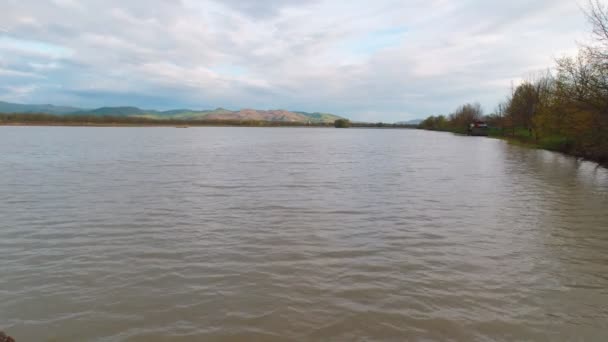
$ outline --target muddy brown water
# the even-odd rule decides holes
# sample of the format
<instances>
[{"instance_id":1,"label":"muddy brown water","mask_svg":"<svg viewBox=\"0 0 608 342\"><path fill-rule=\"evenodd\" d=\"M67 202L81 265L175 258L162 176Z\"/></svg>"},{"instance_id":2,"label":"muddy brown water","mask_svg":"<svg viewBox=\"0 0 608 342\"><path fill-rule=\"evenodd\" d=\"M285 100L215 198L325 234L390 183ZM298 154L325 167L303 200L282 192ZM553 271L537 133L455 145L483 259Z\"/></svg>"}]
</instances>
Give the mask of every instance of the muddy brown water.
<instances>
[{"instance_id":1,"label":"muddy brown water","mask_svg":"<svg viewBox=\"0 0 608 342\"><path fill-rule=\"evenodd\" d=\"M550 152L517 147L498 140L412 130L288 128L136 128L0 127L0 328L21 341L189 341L442 340L469 341L520 340L608 341L608 171L593 164Z\"/></svg>"}]
</instances>

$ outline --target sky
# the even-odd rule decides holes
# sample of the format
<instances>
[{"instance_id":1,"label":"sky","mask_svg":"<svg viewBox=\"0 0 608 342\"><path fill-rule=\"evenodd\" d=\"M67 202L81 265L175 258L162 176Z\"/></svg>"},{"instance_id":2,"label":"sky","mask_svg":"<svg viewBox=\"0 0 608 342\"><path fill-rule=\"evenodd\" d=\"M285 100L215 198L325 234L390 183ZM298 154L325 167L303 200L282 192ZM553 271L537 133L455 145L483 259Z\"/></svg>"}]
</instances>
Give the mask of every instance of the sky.
<instances>
[{"instance_id":1,"label":"sky","mask_svg":"<svg viewBox=\"0 0 608 342\"><path fill-rule=\"evenodd\" d=\"M149 109L210 109L221 107L235 110L243 108L292 110L335 113L360 121L401 121L448 113L466 102L478 102L490 113L518 82L553 66L556 58L575 54L578 44L586 40L590 30L582 10L585 0L521 0L499 1L474 0L182 0L3 0L0 4L0 100L19 103L69 105L89 108L128 105Z\"/></svg>"}]
</instances>

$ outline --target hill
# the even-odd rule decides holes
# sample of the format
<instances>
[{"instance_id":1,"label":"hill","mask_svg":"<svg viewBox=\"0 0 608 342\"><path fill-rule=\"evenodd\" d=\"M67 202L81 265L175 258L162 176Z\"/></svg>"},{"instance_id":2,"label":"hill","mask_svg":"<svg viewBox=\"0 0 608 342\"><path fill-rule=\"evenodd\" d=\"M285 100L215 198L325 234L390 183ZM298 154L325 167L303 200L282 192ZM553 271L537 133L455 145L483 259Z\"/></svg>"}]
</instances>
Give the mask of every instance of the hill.
<instances>
[{"instance_id":1,"label":"hill","mask_svg":"<svg viewBox=\"0 0 608 342\"><path fill-rule=\"evenodd\" d=\"M162 120L170 119L185 120L216 120L239 121L259 121L305 123L332 123L341 117L336 115L325 113L312 113L283 110L267 110L245 109L234 111L222 108L218 108L211 110L202 110L180 109L163 111L142 109L135 107L126 106L122 107L104 107L93 109L85 109L73 107L66 107L50 105L35 105L0 102L0 113L39 113L61 115L102 116L144 118Z\"/></svg>"},{"instance_id":2,"label":"hill","mask_svg":"<svg viewBox=\"0 0 608 342\"><path fill-rule=\"evenodd\" d=\"M45 113L49 114L60 115L81 111L82 109L73 107L65 106L57 106L48 104L38 105L17 104L0 101L0 113Z\"/></svg>"},{"instance_id":3,"label":"hill","mask_svg":"<svg viewBox=\"0 0 608 342\"><path fill-rule=\"evenodd\" d=\"M403 125L418 125L424 120L420 119L416 119L407 121L396 122L396 124Z\"/></svg>"}]
</instances>

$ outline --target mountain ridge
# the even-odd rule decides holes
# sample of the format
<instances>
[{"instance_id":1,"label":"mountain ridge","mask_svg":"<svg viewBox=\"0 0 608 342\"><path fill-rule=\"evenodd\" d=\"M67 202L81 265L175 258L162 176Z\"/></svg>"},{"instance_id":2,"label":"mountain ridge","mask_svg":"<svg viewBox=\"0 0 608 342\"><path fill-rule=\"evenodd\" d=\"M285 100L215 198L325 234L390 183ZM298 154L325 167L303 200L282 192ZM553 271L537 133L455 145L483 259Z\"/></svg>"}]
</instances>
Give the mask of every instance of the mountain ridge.
<instances>
[{"instance_id":1,"label":"mountain ridge","mask_svg":"<svg viewBox=\"0 0 608 342\"><path fill-rule=\"evenodd\" d=\"M68 106L57 106L49 104L20 104L0 101L0 113L14 113L18 114L39 113L58 115L64 116L67 115L129 117L135 117L162 120L167 119L200 120L258 121L282 122L323 123L333 123L334 121L343 117L334 114L317 112L311 113L299 111L291 111L282 109L266 110L260 110L248 108L235 111L222 108L207 110L176 109L163 111L143 109L132 106L102 107L91 109L87 109Z\"/></svg>"},{"instance_id":2,"label":"mountain ridge","mask_svg":"<svg viewBox=\"0 0 608 342\"><path fill-rule=\"evenodd\" d=\"M422 119L412 119L414 120L402 121L397 122L394 124L409 125L418 125L424 120Z\"/></svg>"}]
</instances>

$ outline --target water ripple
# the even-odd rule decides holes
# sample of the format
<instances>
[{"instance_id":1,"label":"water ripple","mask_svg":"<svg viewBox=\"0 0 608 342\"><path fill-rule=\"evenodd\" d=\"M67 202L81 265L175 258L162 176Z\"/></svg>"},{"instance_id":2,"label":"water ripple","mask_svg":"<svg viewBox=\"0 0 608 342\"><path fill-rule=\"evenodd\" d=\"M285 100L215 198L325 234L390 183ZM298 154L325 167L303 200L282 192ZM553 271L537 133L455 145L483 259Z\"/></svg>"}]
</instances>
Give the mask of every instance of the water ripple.
<instances>
[{"instance_id":1,"label":"water ripple","mask_svg":"<svg viewBox=\"0 0 608 342\"><path fill-rule=\"evenodd\" d=\"M208 128L181 130L166 128L139 129L0 127L0 203L0 327L21 341L170 341L440 340L475 341L518 340L605 340L608 317L608 171L561 155L507 145L501 141L408 130L363 130Z\"/></svg>"}]
</instances>

